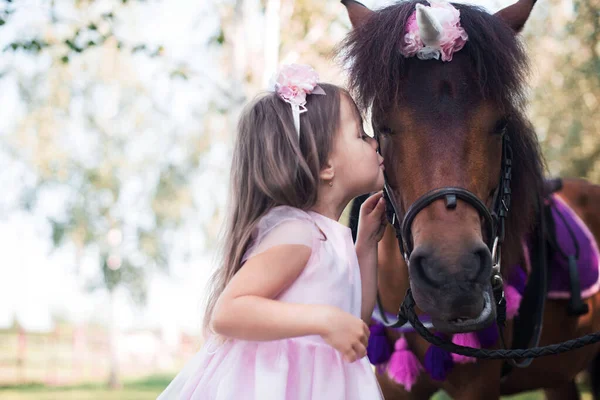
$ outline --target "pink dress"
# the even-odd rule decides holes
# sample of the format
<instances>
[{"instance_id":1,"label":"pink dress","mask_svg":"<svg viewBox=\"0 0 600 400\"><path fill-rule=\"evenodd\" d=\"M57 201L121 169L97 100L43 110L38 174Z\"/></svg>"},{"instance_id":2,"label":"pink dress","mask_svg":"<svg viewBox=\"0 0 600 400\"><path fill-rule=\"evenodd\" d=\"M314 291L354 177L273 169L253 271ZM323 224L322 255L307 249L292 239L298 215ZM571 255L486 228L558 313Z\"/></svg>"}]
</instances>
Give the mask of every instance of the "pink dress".
<instances>
[{"instance_id":1,"label":"pink dress","mask_svg":"<svg viewBox=\"0 0 600 400\"><path fill-rule=\"evenodd\" d=\"M345 362L340 353L322 340L321 336L309 336L266 342L258 342L228 339L223 341L212 335L203 347L175 378L158 399L235 400L361 400L382 399L381 392L367 356L352 363ZM312 254L305 268L296 281L279 296L278 300L291 303L324 304L335 306L360 318L361 304L361 280L358 262L349 228L333 220L313 212L305 212L288 206L281 206L273 209L261 219L254 234L254 240L243 259L247 259L274 246L282 244L303 244L312 247Z\"/></svg>"}]
</instances>

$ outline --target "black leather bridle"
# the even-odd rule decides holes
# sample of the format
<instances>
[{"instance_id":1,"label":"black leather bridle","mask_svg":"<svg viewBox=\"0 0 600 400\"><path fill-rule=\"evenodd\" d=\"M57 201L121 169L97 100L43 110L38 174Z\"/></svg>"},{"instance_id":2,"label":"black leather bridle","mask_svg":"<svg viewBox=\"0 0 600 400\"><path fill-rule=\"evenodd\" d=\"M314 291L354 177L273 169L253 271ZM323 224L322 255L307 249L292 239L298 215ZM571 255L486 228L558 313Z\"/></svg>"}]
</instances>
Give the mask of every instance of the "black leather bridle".
<instances>
[{"instance_id":1,"label":"black leather bridle","mask_svg":"<svg viewBox=\"0 0 600 400\"><path fill-rule=\"evenodd\" d=\"M388 220L394 228L400 249L407 265L409 264L410 255L413 249L411 225L418 214L420 212L437 200L444 199L447 209L454 209L457 205L457 200L462 200L477 210L484 223L485 241L492 255L492 273L491 280L497 311L497 319L499 323L504 323L505 315L505 303L501 270L501 249L505 234L505 221L510 207L511 197L512 151L510 143L510 137L504 132L502 139L502 157L499 181L493 195L491 212L484 202L467 189L456 187L443 187L432 190L419 197L408 209L402 220L400 218L393 192L389 186L385 172L384 197L388 206L386 211ZM400 318L392 323L383 320L385 326L396 327L403 325L407 320ZM381 314L384 315L380 302L378 301ZM376 137L378 144L380 139Z\"/></svg>"},{"instance_id":2,"label":"black leather bridle","mask_svg":"<svg viewBox=\"0 0 600 400\"><path fill-rule=\"evenodd\" d=\"M484 221L487 245L492 255L492 271L491 281L497 312L496 322L504 349L481 349L457 345L445 338L436 336L422 324L414 309L416 304L409 288L398 312L396 321L388 321L378 294L377 304L382 324L387 327L394 328L410 323L418 334L430 343L450 352L480 359L502 359L507 361L503 367L502 375L504 379L513 366L523 368L528 366L534 358L563 353L589 345L600 342L600 331L560 343L539 347L547 288L547 272L545 244L546 232L542 213L543 207L542 196L538 197L538 229L536 233L536 250L533 255L537 259L528 283L519 310L524 318L515 318L515 330L530 329L529 335L515 336L513 345L529 345L529 348L520 348L506 349L503 332L506 316L506 305L501 274L501 249L505 235L505 222L511 203L512 152L509 136L504 132L502 140L502 162L499 182L493 195L491 211L477 196L464 188L448 187L439 188L426 193L411 205L401 222L393 193L385 178L384 194L388 207L386 211L389 222L393 225L401 251L408 266L412 244L411 224L418 213L437 200L444 199L448 209L455 209L458 199L464 201L476 209Z\"/></svg>"}]
</instances>

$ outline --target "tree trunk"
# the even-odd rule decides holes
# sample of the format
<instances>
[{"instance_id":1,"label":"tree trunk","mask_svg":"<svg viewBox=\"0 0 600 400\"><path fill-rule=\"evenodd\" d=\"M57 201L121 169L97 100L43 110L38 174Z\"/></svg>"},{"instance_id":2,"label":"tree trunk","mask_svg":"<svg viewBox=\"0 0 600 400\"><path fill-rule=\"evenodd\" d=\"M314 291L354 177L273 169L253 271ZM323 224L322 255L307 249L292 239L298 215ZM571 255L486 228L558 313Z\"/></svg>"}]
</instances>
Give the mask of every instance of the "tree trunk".
<instances>
[{"instance_id":1,"label":"tree trunk","mask_svg":"<svg viewBox=\"0 0 600 400\"><path fill-rule=\"evenodd\" d=\"M109 316L109 368L109 376L108 385L110 389L117 389L121 387L119 376L118 347L117 349L118 329L116 318L116 294L114 289L109 291L109 305L110 309Z\"/></svg>"}]
</instances>

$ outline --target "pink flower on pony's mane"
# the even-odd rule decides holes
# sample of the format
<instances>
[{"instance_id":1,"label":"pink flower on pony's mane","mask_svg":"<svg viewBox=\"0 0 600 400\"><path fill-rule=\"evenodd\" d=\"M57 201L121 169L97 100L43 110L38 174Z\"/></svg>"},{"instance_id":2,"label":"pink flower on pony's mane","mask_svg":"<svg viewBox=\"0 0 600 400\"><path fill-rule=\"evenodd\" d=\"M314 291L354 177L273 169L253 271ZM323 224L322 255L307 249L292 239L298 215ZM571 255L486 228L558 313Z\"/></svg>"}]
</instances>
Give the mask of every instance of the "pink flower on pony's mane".
<instances>
[{"instance_id":1,"label":"pink flower on pony's mane","mask_svg":"<svg viewBox=\"0 0 600 400\"><path fill-rule=\"evenodd\" d=\"M303 107L306 103L306 94L325 94L324 90L317 85L319 77L316 71L310 65L296 64L290 64L282 67L274 79L274 90L282 100L296 106Z\"/></svg>"},{"instance_id":2,"label":"pink flower on pony's mane","mask_svg":"<svg viewBox=\"0 0 600 400\"><path fill-rule=\"evenodd\" d=\"M406 57L410 57L415 55L424 45L420 37L419 30L416 18L416 12L413 12L409 18L407 22L406 29L406 33L404 37L404 46L402 50L402 54Z\"/></svg>"},{"instance_id":3,"label":"pink flower on pony's mane","mask_svg":"<svg viewBox=\"0 0 600 400\"><path fill-rule=\"evenodd\" d=\"M428 0L430 4L428 7L430 12L440 24L443 30L436 46L425 46L421 39L419 28L416 17L416 10L412 13L407 22L406 29L401 52L405 57L411 57L415 55L420 59L442 59L442 61L451 61L454 53L462 49L468 39L468 35L460 24L460 12L451 4L444 0Z\"/></svg>"}]
</instances>

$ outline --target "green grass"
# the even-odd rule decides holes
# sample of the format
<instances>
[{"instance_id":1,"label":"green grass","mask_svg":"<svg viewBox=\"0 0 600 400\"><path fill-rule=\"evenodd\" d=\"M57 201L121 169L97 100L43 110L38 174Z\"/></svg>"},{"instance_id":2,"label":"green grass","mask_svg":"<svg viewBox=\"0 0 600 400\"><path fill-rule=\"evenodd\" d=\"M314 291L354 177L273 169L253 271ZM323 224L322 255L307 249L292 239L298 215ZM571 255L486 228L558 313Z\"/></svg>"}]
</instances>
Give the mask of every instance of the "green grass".
<instances>
[{"instance_id":1,"label":"green grass","mask_svg":"<svg viewBox=\"0 0 600 400\"><path fill-rule=\"evenodd\" d=\"M99 384L87 384L64 387L50 387L40 384L30 384L15 386L0 386L0 398L3 400L118 400L154 400L161 393L171 380L173 376L151 376L143 379L129 382L125 382L122 388L117 390L108 390L105 385Z\"/></svg>"},{"instance_id":2,"label":"green grass","mask_svg":"<svg viewBox=\"0 0 600 400\"><path fill-rule=\"evenodd\" d=\"M5 400L154 400L170 382L173 376L156 375L133 381L126 381L121 389L115 390L108 390L104 384L86 384L64 387L49 387L42 384L29 384L14 386L0 386L0 399ZM537 391L502 398L506 400L541 400L545 398L542 391ZM445 393L441 392L434 396L432 400L452 400ZM591 396L584 385L580 385L583 390L582 400L591 400Z\"/></svg>"}]
</instances>

